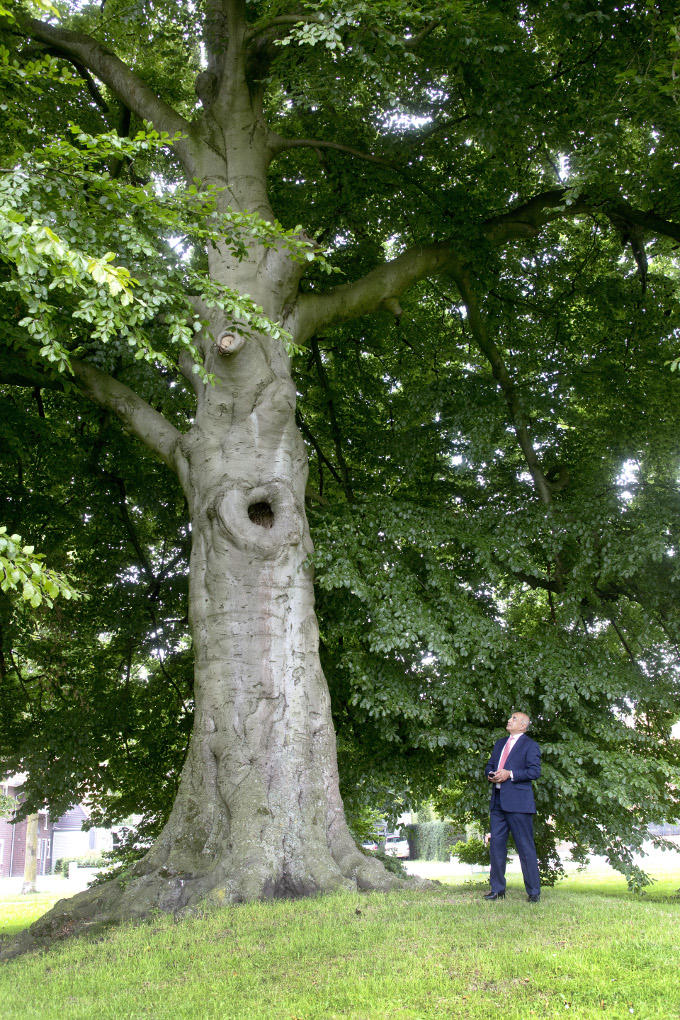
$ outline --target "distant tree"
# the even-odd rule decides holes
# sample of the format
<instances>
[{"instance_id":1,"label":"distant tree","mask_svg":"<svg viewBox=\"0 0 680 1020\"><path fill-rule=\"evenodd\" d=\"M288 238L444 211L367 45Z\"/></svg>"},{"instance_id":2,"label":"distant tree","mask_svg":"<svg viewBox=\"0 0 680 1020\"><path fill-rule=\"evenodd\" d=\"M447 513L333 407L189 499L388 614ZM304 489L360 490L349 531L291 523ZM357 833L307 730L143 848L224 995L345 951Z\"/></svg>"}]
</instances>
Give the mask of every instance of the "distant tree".
<instances>
[{"instance_id":1,"label":"distant tree","mask_svg":"<svg viewBox=\"0 0 680 1020\"><path fill-rule=\"evenodd\" d=\"M39 814L35 812L27 816L26 825L25 856L24 873L21 891L21 895L36 893L37 889L38 834L39 830Z\"/></svg>"}]
</instances>

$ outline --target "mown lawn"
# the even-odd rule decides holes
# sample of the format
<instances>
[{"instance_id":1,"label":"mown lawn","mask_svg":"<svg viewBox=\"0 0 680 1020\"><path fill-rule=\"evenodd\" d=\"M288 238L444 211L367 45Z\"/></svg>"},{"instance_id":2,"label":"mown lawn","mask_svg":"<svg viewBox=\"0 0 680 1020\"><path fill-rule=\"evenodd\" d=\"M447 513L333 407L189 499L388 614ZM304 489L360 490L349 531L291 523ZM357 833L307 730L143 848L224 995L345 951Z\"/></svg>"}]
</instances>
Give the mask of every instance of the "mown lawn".
<instances>
[{"instance_id":1,"label":"mown lawn","mask_svg":"<svg viewBox=\"0 0 680 1020\"><path fill-rule=\"evenodd\" d=\"M630 896L621 878L576 877L544 893L541 904L528 905L516 879L505 902L487 903L481 897L488 885L467 883L382 895L342 894L311 900L239 906L177 923L165 917L136 928L120 928L94 943L80 940L60 945L45 955L23 957L0 966L0 1015L4 1018L225 1018L305 1018L482 1018L512 1020L529 1017L679 1018L680 875L670 875L643 897ZM0 903L0 932L5 934L22 926L16 900ZM30 901L31 918L50 904Z\"/></svg>"},{"instance_id":2,"label":"mown lawn","mask_svg":"<svg viewBox=\"0 0 680 1020\"><path fill-rule=\"evenodd\" d=\"M0 900L0 939L6 937L27 927L52 907L57 900L64 897L49 893L40 893L26 896L16 895ZM0 1017L2 1015L0 1005Z\"/></svg>"}]
</instances>

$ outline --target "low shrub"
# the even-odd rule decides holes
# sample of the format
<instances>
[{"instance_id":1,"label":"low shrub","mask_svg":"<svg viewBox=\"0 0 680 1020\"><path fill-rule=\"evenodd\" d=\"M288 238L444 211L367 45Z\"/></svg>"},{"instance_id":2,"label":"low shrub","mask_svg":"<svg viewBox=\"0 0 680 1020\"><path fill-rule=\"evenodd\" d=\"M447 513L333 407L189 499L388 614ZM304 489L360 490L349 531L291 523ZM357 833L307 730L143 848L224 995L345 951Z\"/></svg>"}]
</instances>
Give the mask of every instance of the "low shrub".
<instances>
[{"instance_id":1,"label":"low shrub","mask_svg":"<svg viewBox=\"0 0 680 1020\"><path fill-rule=\"evenodd\" d=\"M408 874L401 860L395 857L384 854L382 851L375 851L370 854L379 859L387 870L401 878L409 878Z\"/></svg>"},{"instance_id":2,"label":"low shrub","mask_svg":"<svg viewBox=\"0 0 680 1020\"><path fill-rule=\"evenodd\" d=\"M55 864L54 873L68 877L69 865L72 862L77 863L79 867L88 868L102 868L106 866L108 862L101 854L97 853L92 853L94 854L78 856L59 858Z\"/></svg>"},{"instance_id":3,"label":"low shrub","mask_svg":"<svg viewBox=\"0 0 680 1020\"><path fill-rule=\"evenodd\" d=\"M450 853L462 863L472 865L480 865L484 866L489 864L489 849L482 839L477 837L472 837L465 841L460 840L453 845Z\"/></svg>"}]
</instances>

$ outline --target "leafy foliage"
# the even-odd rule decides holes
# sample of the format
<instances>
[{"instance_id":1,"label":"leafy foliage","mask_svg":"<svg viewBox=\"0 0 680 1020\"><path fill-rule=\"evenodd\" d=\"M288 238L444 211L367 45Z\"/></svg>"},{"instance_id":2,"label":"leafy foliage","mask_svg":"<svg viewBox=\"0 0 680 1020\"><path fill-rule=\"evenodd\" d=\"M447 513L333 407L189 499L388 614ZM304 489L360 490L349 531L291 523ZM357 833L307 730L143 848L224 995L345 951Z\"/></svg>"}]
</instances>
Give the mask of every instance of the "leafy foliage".
<instances>
[{"instance_id":1,"label":"leafy foliage","mask_svg":"<svg viewBox=\"0 0 680 1020\"><path fill-rule=\"evenodd\" d=\"M6 448L4 467L11 481L5 488L5 512L10 519L29 519L55 567L66 561L79 589L88 596L67 612L58 601L51 612L24 609L17 600L2 601L2 637L6 664L0 713L3 735L3 767L16 772L19 759L41 776L40 784L29 784L23 812L46 799L57 816L76 801L97 797L92 816L96 825L103 809L111 820L122 822L131 814L158 816L172 804L191 725L191 660L186 628L186 582L188 542L183 495L150 457L137 463L126 436L105 414L68 395L46 389L41 414L35 401L23 407L10 401L6 408L25 443Z\"/></svg>"},{"instance_id":2,"label":"leafy foliage","mask_svg":"<svg viewBox=\"0 0 680 1020\"><path fill-rule=\"evenodd\" d=\"M194 339L205 323L193 308L198 299L206 309L220 307L228 312L231 320L291 342L287 332L271 322L248 297L214 283L177 256L194 245L228 241L237 257L245 257L252 238L272 247L282 242L301 262L317 259L310 242L297 236L299 229L285 231L253 214L218 211L215 188L199 192L195 185L161 196L152 182L142 187L101 176L102 163L160 151L174 140L168 134L142 129L129 141L108 133L95 137L70 124L71 137L25 155L13 170L0 176L0 258L13 270L0 286L27 313L15 321L11 343L32 363L45 359L62 373L69 368L70 355L100 354L93 362L106 366L126 348L137 359L172 370L182 351L189 355L199 376L206 377ZM115 251L101 249L123 243L127 265L114 265Z\"/></svg>"},{"instance_id":3,"label":"leafy foliage","mask_svg":"<svg viewBox=\"0 0 680 1020\"><path fill-rule=\"evenodd\" d=\"M16 808L16 799L2 792L0 792L0 818L9 818Z\"/></svg>"},{"instance_id":4,"label":"leafy foliage","mask_svg":"<svg viewBox=\"0 0 680 1020\"><path fill-rule=\"evenodd\" d=\"M3 525L0 529L0 592L19 591L22 598L35 609L44 602L52 609L54 599L61 595L66 600L79 598L80 594L72 585L67 575L45 568L43 555L35 553L33 546L22 546L21 536L17 534L7 535L7 528Z\"/></svg>"}]
</instances>

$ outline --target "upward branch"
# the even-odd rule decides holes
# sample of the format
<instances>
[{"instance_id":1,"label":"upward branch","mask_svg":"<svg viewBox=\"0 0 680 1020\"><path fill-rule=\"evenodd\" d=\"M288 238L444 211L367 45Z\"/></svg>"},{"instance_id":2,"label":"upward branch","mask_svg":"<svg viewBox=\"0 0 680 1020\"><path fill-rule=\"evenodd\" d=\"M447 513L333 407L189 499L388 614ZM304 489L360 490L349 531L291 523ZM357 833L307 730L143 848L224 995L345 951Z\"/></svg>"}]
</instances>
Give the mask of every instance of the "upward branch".
<instances>
[{"instance_id":1,"label":"upward branch","mask_svg":"<svg viewBox=\"0 0 680 1020\"><path fill-rule=\"evenodd\" d=\"M382 305L389 309L395 306L398 296L415 282L442 270L453 257L451 247L445 243L412 249L392 261L378 267L355 283L343 285L326 294L303 294L298 299L294 313L296 340L303 343L318 329L334 322L346 320L372 312Z\"/></svg>"},{"instance_id":2,"label":"upward branch","mask_svg":"<svg viewBox=\"0 0 680 1020\"><path fill-rule=\"evenodd\" d=\"M323 391L335 446L337 459L342 476L342 484L348 501L352 502L354 498L350 472L342 448L342 438L335 410L335 402L332 390L323 362L318 342L312 337L311 346L318 377Z\"/></svg>"},{"instance_id":3,"label":"upward branch","mask_svg":"<svg viewBox=\"0 0 680 1020\"><path fill-rule=\"evenodd\" d=\"M335 322L351 319L374 311L380 307L394 307L400 294L420 280L438 273L457 264L457 249L453 243L442 243L412 248L394 260L377 267L356 282L342 285L325 294L306 294L299 297L293 314L298 342L304 342L315 332ZM582 194L570 200L569 189L563 188L541 193L504 213L489 218L481 224L481 236L491 247L500 247L513 241L534 237L550 222L587 213L605 215L618 230L623 222L645 232L680 240L680 225L650 212L638 210L626 203L612 200L597 200Z\"/></svg>"},{"instance_id":4,"label":"upward branch","mask_svg":"<svg viewBox=\"0 0 680 1020\"><path fill-rule=\"evenodd\" d=\"M153 123L157 130L174 134L180 132L186 135L190 132L190 123L163 100L130 68L106 47L89 35L54 26L22 14L18 19L19 30L28 37L46 44L54 51L61 52L75 63L79 63L108 86L138 116ZM193 146L189 139L184 139L174 145L182 160L187 160L191 155Z\"/></svg>"},{"instance_id":5,"label":"upward branch","mask_svg":"<svg viewBox=\"0 0 680 1020\"><path fill-rule=\"evenodd\" d=\"M88 363L71 359L71 366L78 388L91 400L115 414L127 430L139 439L174 471L179 474L182 460L179 444L181 434L170 422L127 386Z\"/></svg>"},{"instance_id":6,"label":"upward branch","mask_svg":"<svg viewBox=\"0 0 680 1020\"><path fill-rule=\"evenodd\" d=\"M551 487L544 473L530 435L528 420L523 408L517 388L510 376L500 351L488 332L485 321L471 283L469 271L461 265L455 265L451 273L455 280L466 308L469 327L477 345L490 364L492 373L504 396L512 425L541 501L548 507L552 505L552 492Z\"/></svg>"},{"instance_id":7,"label":"upward branch","mask_svg":"<svg viewBox=\"0 0 680 1020\"><path fill-rule=\"evenodd\" d=\"M235 69L233 65L238 62L238 58L242 45L242 37L245 30L245 9L243 0L205 0L205 16L203 28L203 37L207 58L208 87L213 96L201 97L205 109L221 90L225 77L229 78Z\"/></svg>"}]
</instances>

